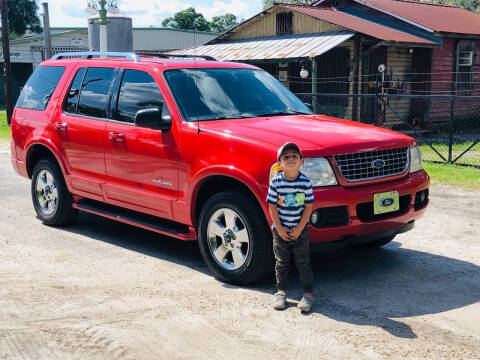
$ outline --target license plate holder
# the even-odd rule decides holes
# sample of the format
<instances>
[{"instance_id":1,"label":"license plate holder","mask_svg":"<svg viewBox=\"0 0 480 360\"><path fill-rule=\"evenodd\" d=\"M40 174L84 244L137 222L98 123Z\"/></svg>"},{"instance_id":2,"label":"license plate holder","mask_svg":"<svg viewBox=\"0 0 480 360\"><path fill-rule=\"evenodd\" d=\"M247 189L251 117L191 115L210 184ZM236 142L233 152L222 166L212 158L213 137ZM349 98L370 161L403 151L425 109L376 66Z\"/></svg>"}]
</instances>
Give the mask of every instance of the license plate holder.
<instances>
[{"instance_id":1,"label":"license plate holder","mask_svg":"<svg viewBox=\"0 0 480 360\"><path fill-rule=\"evenodd\" d=\"M374 215L378 215L391 212L398 211L400 208L398 191L391 191L382 193L374 194Z\"/></svg>"}]
</instances>

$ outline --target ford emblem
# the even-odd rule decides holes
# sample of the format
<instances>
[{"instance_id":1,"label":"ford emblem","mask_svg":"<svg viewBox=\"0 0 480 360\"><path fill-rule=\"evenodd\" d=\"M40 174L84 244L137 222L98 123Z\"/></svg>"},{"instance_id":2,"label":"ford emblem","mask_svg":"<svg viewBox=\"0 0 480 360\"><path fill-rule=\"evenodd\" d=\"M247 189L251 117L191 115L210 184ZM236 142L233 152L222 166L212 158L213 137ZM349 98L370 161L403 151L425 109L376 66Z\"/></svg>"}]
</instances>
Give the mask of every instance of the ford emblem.
<instances>
[{"instance_id":1,"label":"ford emblem","mask_svg":"<svg viewBox=\"0 0 480 360\"><path fill-rule=\"evenodd\" d=\"M382 207L386 207L390 206L394 203L394 199L392 198L384 198L380 200L380 204Z\"/></svg>"},{"instance_id":2,"label":"ford emblem","mask_svg":"<svg viewBox=\"0 0 480 360\"><path fill-rule=\"evenodd\" d=\"M380 169L384 167L385 165L385 161L381 159L377 159L373 161L372 160L371 167L372 167L376 169Z\"/></svg>"}]
</instances>

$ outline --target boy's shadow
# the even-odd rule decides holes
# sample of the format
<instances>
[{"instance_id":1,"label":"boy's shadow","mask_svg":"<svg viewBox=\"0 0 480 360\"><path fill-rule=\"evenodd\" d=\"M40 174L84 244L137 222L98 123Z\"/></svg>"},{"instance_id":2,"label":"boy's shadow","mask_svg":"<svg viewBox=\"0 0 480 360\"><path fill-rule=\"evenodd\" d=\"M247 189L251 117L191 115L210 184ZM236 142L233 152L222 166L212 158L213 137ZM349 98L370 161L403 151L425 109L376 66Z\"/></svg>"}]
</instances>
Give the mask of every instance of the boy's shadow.
<instances>
[{"instance_id":1,"label":"boy's shadow","mask_svg":"<svg viewBox=\"0 0 480 360\"><path fill-rule=\"evenodd\" d=\"M480 301L480 267L471 263L455 259L414 250L401 248L400 242L393 242L383 248L370 250L349 250L333 253L313 253L311 257L315 280L315 303L310 313L318 313L339 321L360 325L367 325L381 327L393 335L404 338L417 338L410 326L397 319L438 313L463 307ZM299 278L292 263L289 294L289 307L296 306L302 295ZM274 293L271 280L264 280L252 289Z\"/></svg>"}]
</instances>

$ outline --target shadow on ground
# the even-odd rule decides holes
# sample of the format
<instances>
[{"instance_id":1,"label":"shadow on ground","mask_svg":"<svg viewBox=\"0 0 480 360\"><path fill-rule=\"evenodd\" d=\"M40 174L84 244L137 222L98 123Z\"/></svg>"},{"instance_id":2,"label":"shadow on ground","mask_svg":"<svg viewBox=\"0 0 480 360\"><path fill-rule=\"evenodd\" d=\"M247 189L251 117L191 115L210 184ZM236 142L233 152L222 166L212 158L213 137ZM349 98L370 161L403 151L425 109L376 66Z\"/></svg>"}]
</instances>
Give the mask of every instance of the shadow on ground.
<instances>
[{"instance_id":1,"label":"shadow on ground","mask_svg":"<svg viewBox=\"0 0 480 360\"><path fill-rule=\"evenodd\" d=\"M393 242L384 248L373 250L346 251L327 254L312 254L312 264L315 277L315 295L316 303L312 311L336 320L358 325L367 325L380 327L395 336L405 338L416 338L415 334L407 324L401 322L401 318L433 314L463 307L480 301L480 267L474 264L451 258L414 250L402 248L400 242ZM184 242L89 214L81 213L76 224L62 230L80 234L166 261L172 262L206 274L211 274L203 261L196 242ZM247 288L253 290L272 294L275 292L273 275ZM292 269L289 299L299 300L302 294L297 274ZM236 286L222 284L235 290ZM290 306L297 305L293 301Z\"/></svg>"}]
</instances>

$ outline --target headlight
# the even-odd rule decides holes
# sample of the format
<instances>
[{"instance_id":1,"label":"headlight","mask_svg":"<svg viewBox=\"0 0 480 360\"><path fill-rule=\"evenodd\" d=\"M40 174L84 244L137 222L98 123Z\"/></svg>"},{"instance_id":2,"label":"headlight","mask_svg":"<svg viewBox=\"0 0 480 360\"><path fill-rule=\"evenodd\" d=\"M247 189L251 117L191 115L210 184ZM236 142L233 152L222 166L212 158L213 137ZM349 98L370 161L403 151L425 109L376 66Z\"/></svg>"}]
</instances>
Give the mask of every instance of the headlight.
<instances>
[{"instance_id":1,"label":"headlight","mask_svg":"<svg viewBox=\"0 0 480 360\"><path fill-rule=\"evenodd\" d=\"M301 168L300 171L308 177L311 181L313 187L337 185L337 181L332 169L327 159L325 158L304 158L304 164ZM272 165L270 172L270 180L276 176L282 171L281 167L277 162Z\"/></svg>"},{"instance_id":2,"label":"headlight","mask_svg":"<svg viewBox=\"0 0 480 360\"><path fill-rule=\"evenodd\" d=\"M421 151L420 147L416 146L412 147L410 147L410 173L416 172L423 169L423 165Z\"/></svg>"},{"instance_id":3,"label":"headlight","mask_svg":"<svg viewBox=\"0 0 480 360\"><path fill-rule=\"evenodd\" d=\"M313 187L337 185L337 181L332 169L327 159L325 158L304 158L304 164L300 170L311 180Z\"/></svg>"}]
</instances>

